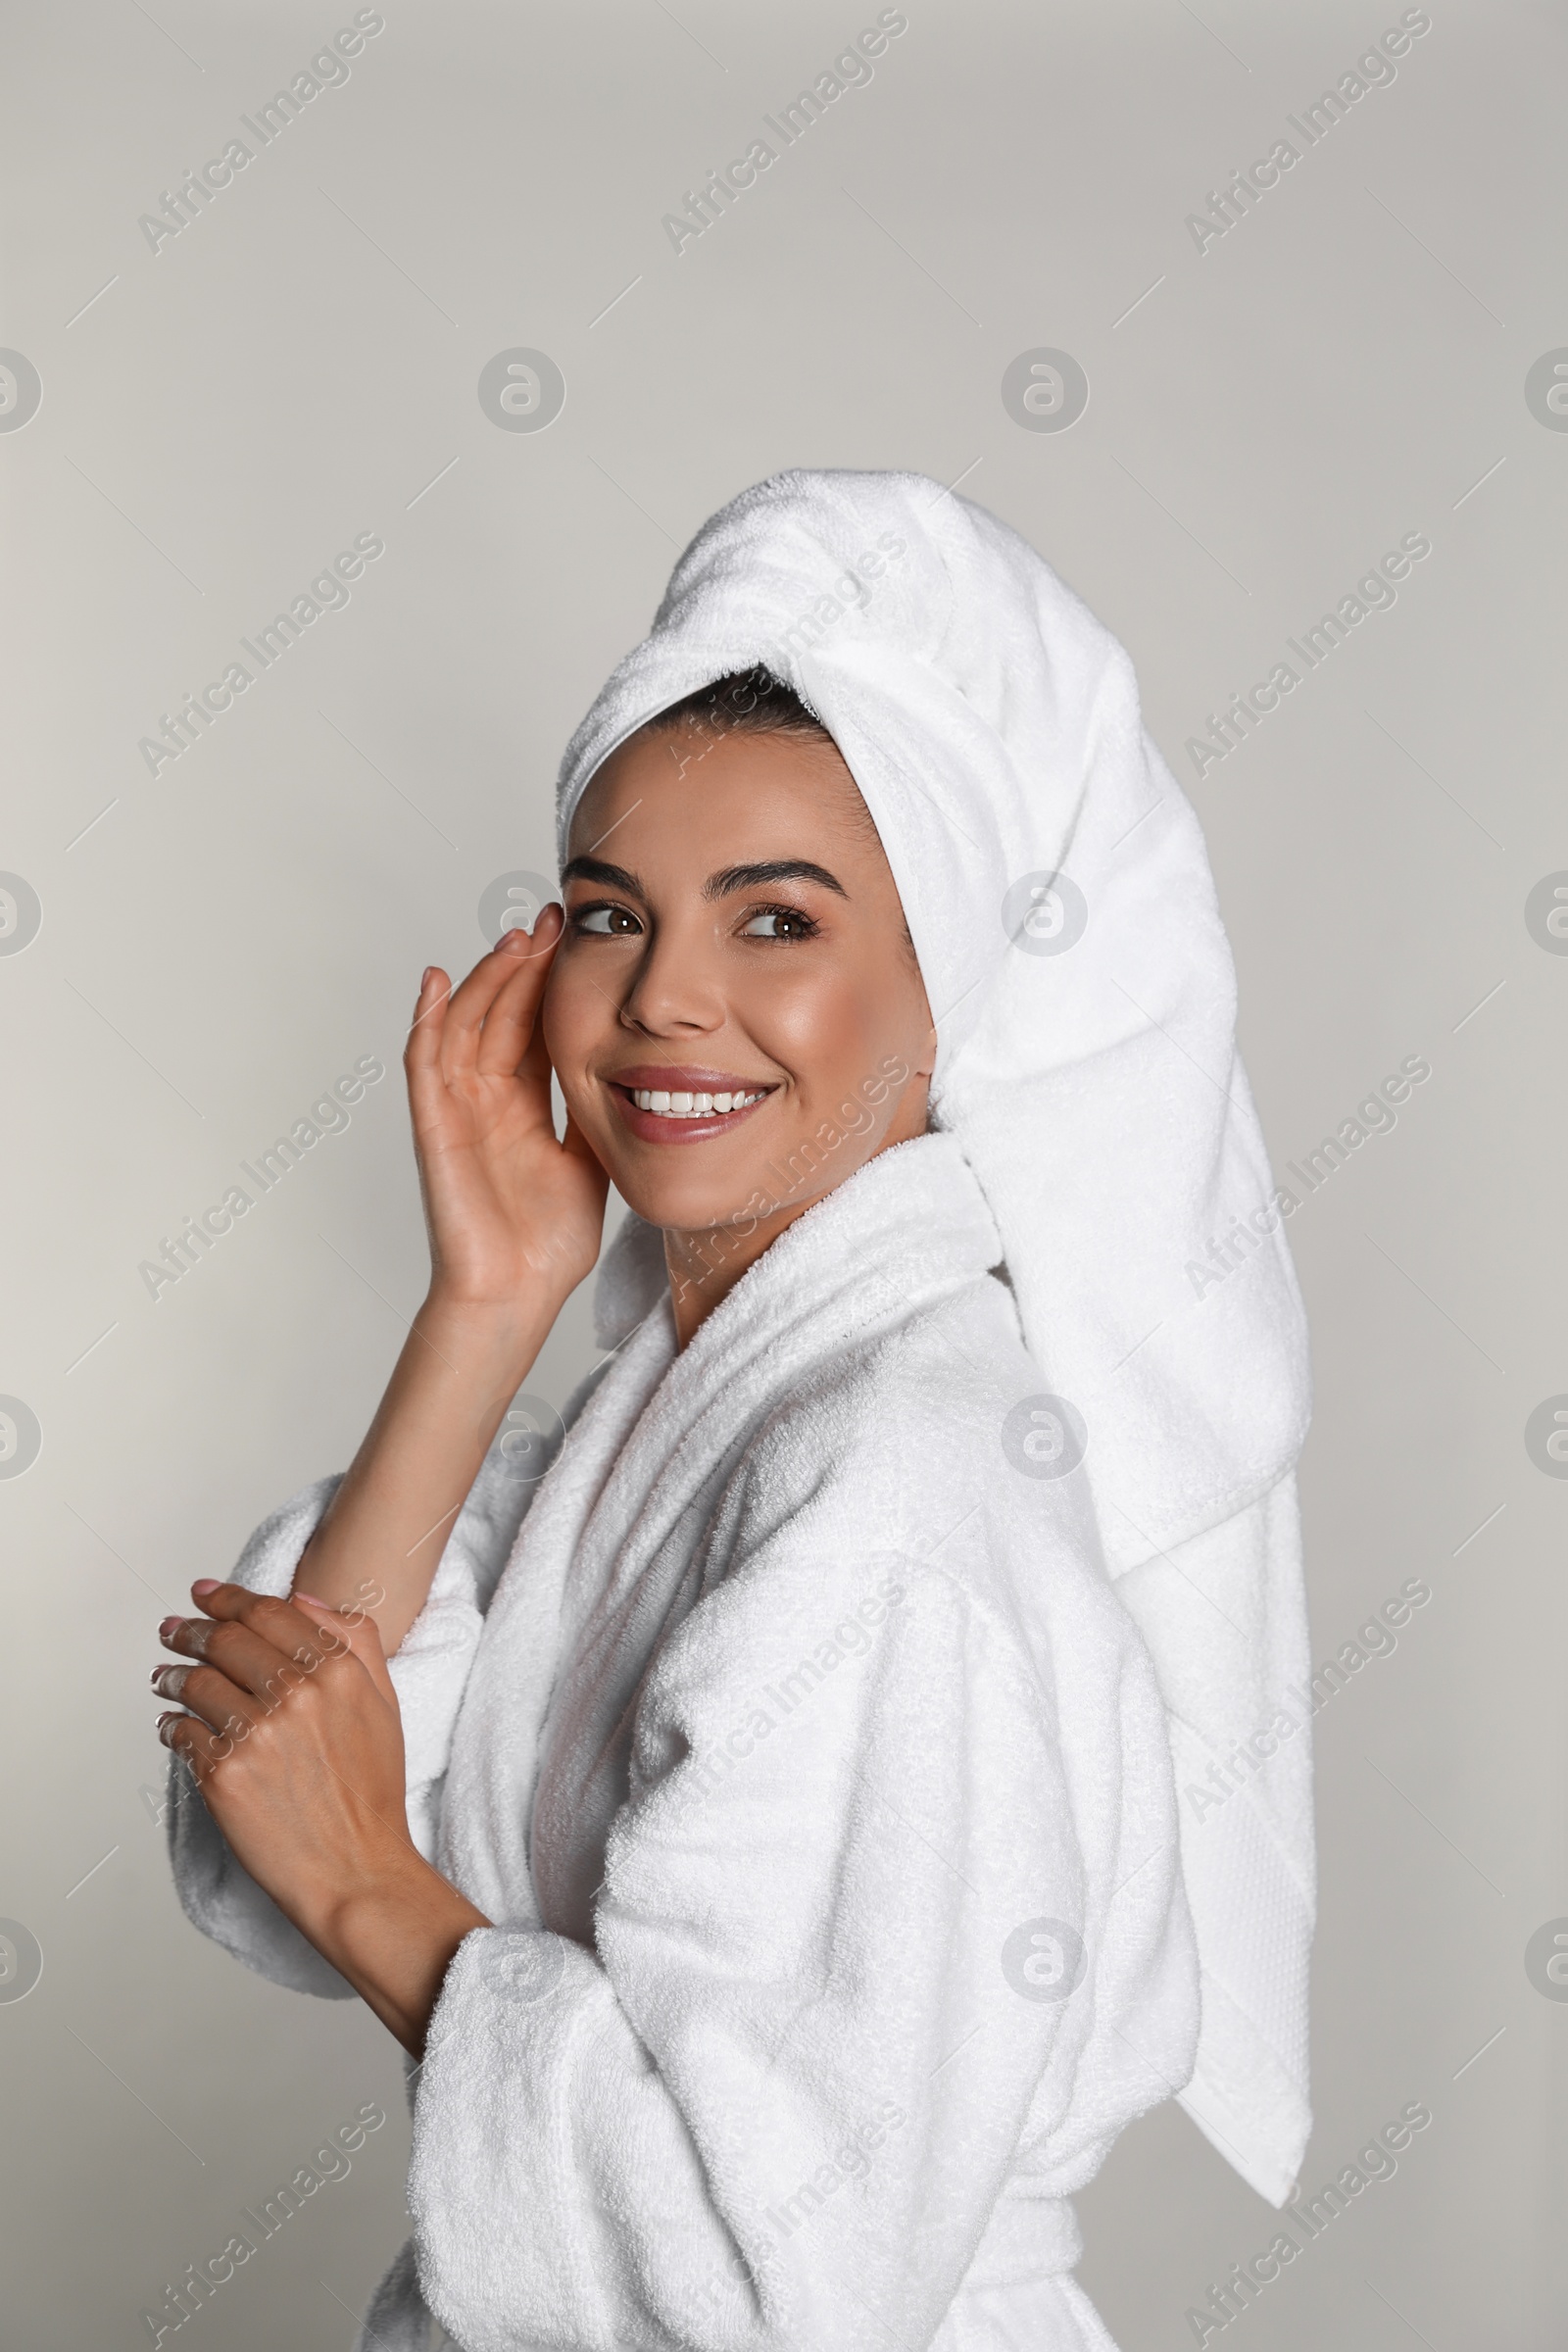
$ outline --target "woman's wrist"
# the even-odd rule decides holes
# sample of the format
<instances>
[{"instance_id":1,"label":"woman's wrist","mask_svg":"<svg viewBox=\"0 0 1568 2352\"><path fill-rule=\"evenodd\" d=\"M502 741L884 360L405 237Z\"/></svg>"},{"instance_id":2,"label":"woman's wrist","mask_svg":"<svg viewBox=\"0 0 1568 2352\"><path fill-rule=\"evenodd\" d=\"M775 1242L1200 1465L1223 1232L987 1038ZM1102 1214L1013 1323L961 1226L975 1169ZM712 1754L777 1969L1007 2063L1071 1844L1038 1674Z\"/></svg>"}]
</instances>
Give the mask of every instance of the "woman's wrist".
<instances>
[{"instance_id":1,"label":"woman's wrist","mask_svg":"<svg viewBox=\"0 0 1568 2352\"><path fill-rule=\"evenodd\" d=\"M421 1304L369 1432L297 1568L294 1589L338 1608L363 1604L374 1619L388 1656L394 1653L422 1607L453 1523L509 1408L531 1369L559 1311L559 1301L541 1286L513 1300L465 1298L437 1278ZM377 1596L365 1604L368 1588Z\"/></svg>"},{"instance_id":2,"label":"woman's wrist","mask_svg":"<svg viewBox=\"0 0 1568 2352\"><path fill-rule=\"evenodd\" d=\"M431 1338L446 1334L466 1350L505 1359L536 1354L570 1293L569 1287L561 1288L558 1295L541 1284L512 1298L477 1298L466 1295L447 1279L435 1274L415 1319L415 1329Z\"/></svg>"},{"instance_id":3,"label":"woman's wrist","mask_svg":"<svg viewBox=\"0 0 1568 2352\"><path fill-rule=\"evenodd\" d=\"M299 1904L295 1921L310 1941L355 1988L411 2053L421 2056L426 2030L452 1958L467 1934L492 1923L408 1843L389 1833L347 1881L341 1876Z\"/></svg>"},{"instance_id":4,"label":"woman's wrist","mask_svg":"<svg viewBox=\"0 0 1568 2352\"><path fill-rule=\"evenodd\" d=\"M457 1372L466 1368L504 1374L514 1368L521 1384L576 1284L534 1284L514 1298L471 1298L438 1275L433 1275L414 1323L414 1332L442 1351Z\"/></svg>"}]
</instances>

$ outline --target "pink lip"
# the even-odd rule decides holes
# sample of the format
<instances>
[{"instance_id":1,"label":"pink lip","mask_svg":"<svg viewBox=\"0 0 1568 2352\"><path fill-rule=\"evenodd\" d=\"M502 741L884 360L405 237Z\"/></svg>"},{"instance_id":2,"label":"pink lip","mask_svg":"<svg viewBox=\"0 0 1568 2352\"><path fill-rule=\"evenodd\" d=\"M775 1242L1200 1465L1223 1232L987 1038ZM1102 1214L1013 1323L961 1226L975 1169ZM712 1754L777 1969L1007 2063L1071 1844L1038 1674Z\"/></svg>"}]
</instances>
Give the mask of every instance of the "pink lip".
<instances>
[{"instance_id":1,"label":"pink lip","mask_svg":"<svg viewBox=\"0 0 1568 2352\"><path fill-rule=\"evenodd\" d=\"M770 1085L759 1093L759 1099L740 1109L702 1117L675 1119L640 1109L631 1099L631 1089L694 1092L759 1092L758 1082L706 1067L662 1064L638 1065L607 1079L625 1126L640 1140L666 1145L699 1142L729 1131L760 1109L775 1089Z\"/></svg>"}]
</instances>

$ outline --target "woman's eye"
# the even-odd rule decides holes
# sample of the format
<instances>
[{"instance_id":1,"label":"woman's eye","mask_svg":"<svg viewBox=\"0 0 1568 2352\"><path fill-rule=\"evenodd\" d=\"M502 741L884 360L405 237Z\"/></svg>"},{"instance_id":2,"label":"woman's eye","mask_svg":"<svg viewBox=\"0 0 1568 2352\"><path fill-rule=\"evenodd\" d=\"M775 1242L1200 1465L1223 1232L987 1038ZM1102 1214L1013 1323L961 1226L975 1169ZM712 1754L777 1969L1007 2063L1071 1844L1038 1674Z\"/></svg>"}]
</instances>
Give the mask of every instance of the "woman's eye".
<instances>
[{"instance_id":1,"label":"woman's eye","mask_svg":"<svg viewBox=\"0 0 1568 2352\"><path fill-rule=\"evenodd\" d=\"M573 927L580 934L603 936L636 936L642 927L629 909L617 905L600 905L578 910L573 917Z\"/></svg>"},{"instance_id":2,"label":"woman's eye","mask_svg":"<svg viewBox=\"0 0 1568 2352\"><path fill-rule=\"evenodd\" d=\"M815 921L802 910L792 906L779 906L759 910L749 917L742 927L741 936L775 940L806 939L815 935L818 927Z\"/></svg>"}]
</instances>

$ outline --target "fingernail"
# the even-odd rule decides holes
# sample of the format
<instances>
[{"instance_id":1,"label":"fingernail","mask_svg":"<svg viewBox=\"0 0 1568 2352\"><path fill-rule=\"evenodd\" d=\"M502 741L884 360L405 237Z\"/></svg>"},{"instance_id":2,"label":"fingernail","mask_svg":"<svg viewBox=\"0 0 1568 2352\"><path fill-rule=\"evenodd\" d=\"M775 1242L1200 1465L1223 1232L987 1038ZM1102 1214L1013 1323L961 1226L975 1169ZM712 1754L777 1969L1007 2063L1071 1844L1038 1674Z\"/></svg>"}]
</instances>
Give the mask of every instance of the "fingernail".
<instances>
[{"instance_id":1,"label":"fingernail","mask_svg":"<svg viewBox=\"0 0 1568 2352\"><path fill-rule=\"evenodd\" d=\"M428 987L435 967L428 966L423 969L420 985L420 995Z\"/></svg>"},{"instance_id":2,"label":"fingernail","mask_svg":"<svg viewBox=\"0 0 1568 2352\"><path fill-rule=\"evenodd\" d=\"M158 1629L160 1638L167 1642L183 1621L180 1617L171 1615L162 1621Z\"/></svg>"},{"instance_id":3,"label":"fingernail","mask_svg":"<svg viewBox=\"0 0 1568 2352\"><path fill-rule=\"evenodd\" d=\"M194 1581L191 1588L193 1593L204 1595L209 1592L218 1590L220 1580L202 1578Z\"/></svg>"}]
</instances>

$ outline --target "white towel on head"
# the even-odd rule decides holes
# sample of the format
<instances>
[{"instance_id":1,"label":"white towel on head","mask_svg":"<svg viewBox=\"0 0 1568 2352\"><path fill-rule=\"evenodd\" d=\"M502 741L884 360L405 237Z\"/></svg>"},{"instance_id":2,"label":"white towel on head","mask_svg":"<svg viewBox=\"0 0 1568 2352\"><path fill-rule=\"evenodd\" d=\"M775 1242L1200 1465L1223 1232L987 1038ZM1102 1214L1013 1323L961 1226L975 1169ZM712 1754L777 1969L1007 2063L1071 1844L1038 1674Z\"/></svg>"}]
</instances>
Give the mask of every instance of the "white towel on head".
<instances>
[{"instance_id":1,"label":"white towel on head","mask_svg":"<svg viewBox=\"0 0 1568 2352\"><path fill-rule=\"evenodd\" d=\"M620 663L566 751L559 792L561 856L581 792L606 756L654 713L718 676L763 663L792 684L832 732L876 821L907 916L940 1035L931 1118L958 1142L995 1217L1042 1394L1035 1443L1082 1452L1106 1562L1152 1651L1169 1713L1182 1810L1183 1862L1202 1964L1203 2019L1197 2071L1182 2102L1247 2180L1277 2204L1289 2193L1307 2136L1306 1996L1314 1887L1308 1730L1284 1703L1309 1672L1294 1473L1310 1407L1304 1317L1253 1105L1235 1043L1235 976L1197 818L1146 731L1126 652L1020 537L984 511L915 474L794 471L757 485L710 519L679 561L650 637ZM617 1329L647 1300L654 1236L633 1226L607 1262L604 1305Z\"/></svg>"}]
</instances>

